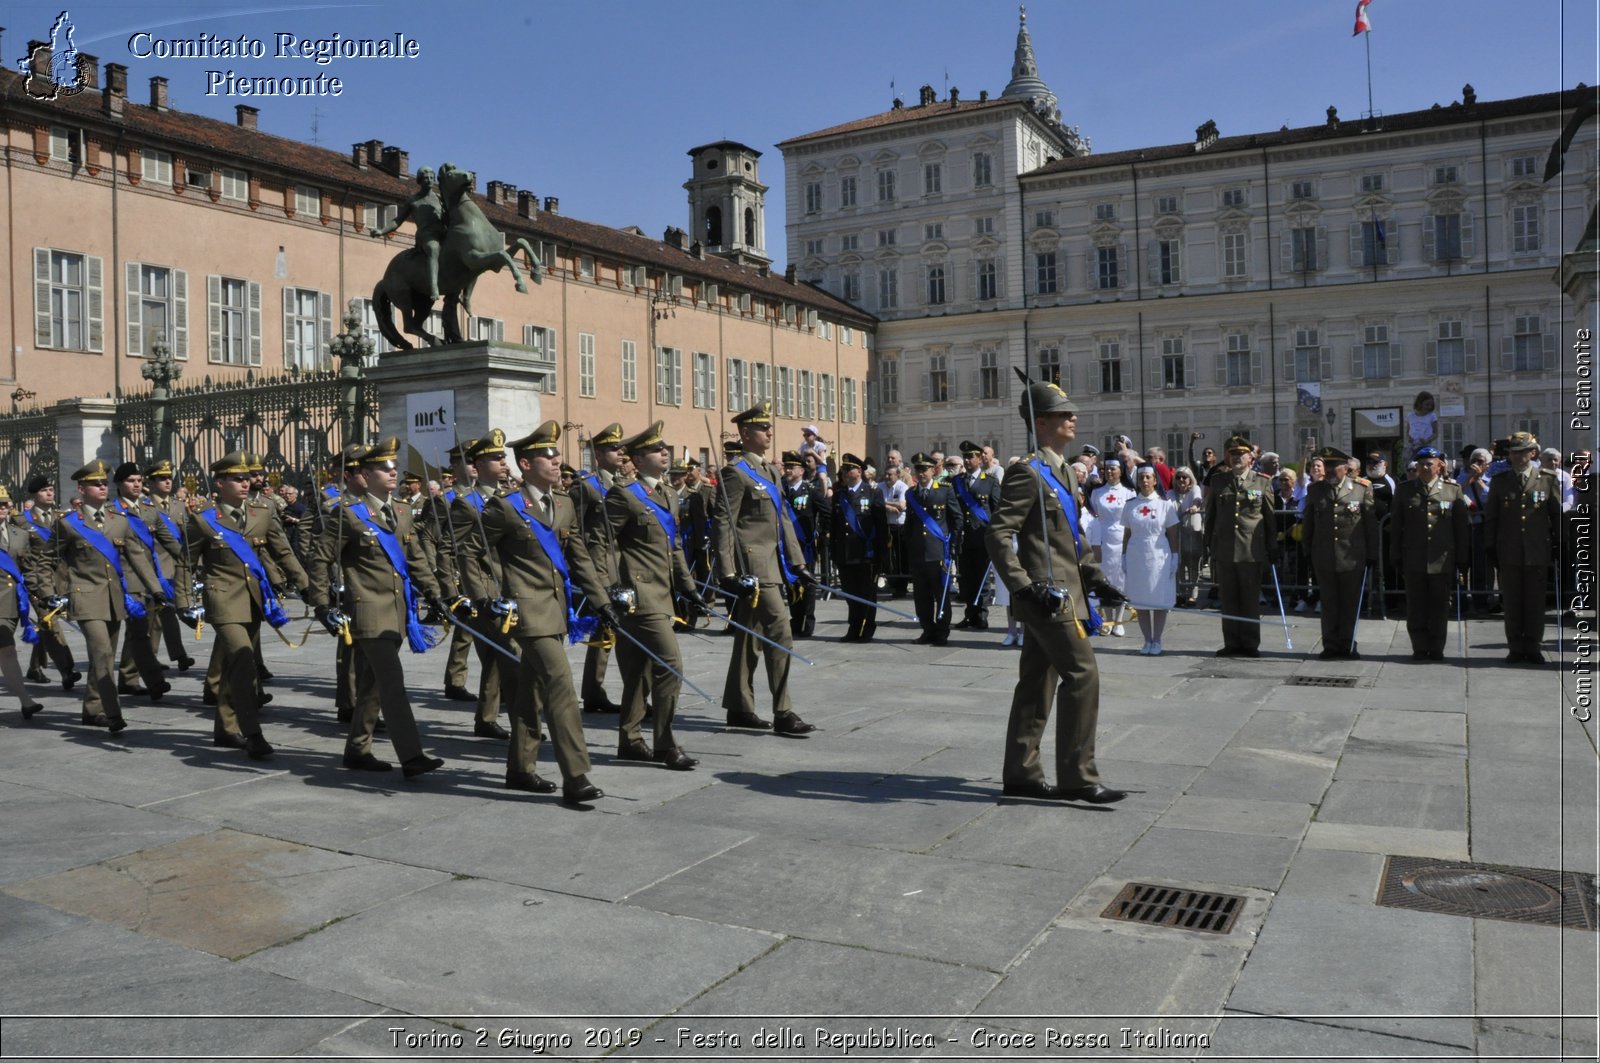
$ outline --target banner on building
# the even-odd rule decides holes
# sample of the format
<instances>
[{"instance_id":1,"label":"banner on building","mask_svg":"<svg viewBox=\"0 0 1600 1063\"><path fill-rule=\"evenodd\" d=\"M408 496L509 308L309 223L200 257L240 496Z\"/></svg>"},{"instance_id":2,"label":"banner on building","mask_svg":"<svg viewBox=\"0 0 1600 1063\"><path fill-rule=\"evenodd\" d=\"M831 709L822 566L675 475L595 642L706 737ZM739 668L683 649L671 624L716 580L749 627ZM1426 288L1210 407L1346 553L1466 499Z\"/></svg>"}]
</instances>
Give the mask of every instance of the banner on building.
<instances>
[{"instance_id":1,"label":"banner on building","mask_svg":"<svg viewBox=\"0 0 1600 1063\"><path fill-rule=\"evenodd\" d=\"M455 415L453 390L446 390L415 393L406 396L407 441L435 469L448 464L447 452L454 445Z\"/></svg>"}]
</instances>

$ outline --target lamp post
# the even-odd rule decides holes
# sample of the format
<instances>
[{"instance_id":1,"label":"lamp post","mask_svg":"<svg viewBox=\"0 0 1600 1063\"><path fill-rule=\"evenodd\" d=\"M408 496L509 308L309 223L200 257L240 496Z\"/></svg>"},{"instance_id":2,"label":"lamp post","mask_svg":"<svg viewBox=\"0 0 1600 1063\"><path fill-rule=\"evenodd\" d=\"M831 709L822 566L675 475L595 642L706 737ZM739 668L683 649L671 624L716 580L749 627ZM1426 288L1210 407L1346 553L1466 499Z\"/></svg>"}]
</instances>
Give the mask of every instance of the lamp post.
<instances>
[{"instance_id":1,"label":"lamp post","mask_svg":"<svg viewBox=\"0 0 1600 1063\"><path fill-rule=\"evenodd\" d=\"M183 367L172 359L171 349L164 336L159 336L151 344L152 356L141 368L141 375L151 382L151 426L155 453L146 457L174 458L172 447L172 430L169 407L172 395L172 386L182 375Z\"/></svg>"},{"instance_id":2,"label":"lamp post","mask_svg":"<svg viewBox=\"0 0 1600 1063\"><path fill-rule=\"evenodd\" d=\"M1337 418L1335 410L1331 406L1327 406L1325 413L1325 418L1329 428L1329 434L1327 442L1329 446L1335 445L1333 434Z\"/></svg>"},{"instance_id":3,"label":"lamp post","mask_svg":"<svg viewBox=\"0 0 1600 1063\"><path fill-rule=\"evenodd\" d=\"M362 332L362 314L359 302L352 298L342 319L344 330L330 341L329 353L340 361L339 378L341 386L340 415L343 431L342 436L346 445L365 442L364 434L365 420L358 413L358 399L361 387L361 373L364 362L372 354L375 344Z\"/></svg>"}]
</instances>

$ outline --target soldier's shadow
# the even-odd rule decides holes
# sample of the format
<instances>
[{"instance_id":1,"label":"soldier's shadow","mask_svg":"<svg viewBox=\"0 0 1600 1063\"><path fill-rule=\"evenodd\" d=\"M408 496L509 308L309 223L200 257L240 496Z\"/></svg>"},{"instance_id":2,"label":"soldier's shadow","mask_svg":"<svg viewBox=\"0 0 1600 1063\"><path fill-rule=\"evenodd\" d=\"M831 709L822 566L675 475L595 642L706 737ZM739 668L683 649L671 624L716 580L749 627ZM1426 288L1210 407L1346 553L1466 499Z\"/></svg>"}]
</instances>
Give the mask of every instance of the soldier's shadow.
<instances>
[{"instance_id":1,"label":"soldier's shadow","mask_svg":"<svg viewBox=\"0 0 1600 1063\"><path fill-rule=\"evenodd\" d=\"M849 804L888 804L969 802L993 804L998 796L998 786L952 776L938 776L904 773L807 771L778 775L733 771L715 773L716 780L757 793L811 801L831 801Z\"/></svg>"}]
</instances>

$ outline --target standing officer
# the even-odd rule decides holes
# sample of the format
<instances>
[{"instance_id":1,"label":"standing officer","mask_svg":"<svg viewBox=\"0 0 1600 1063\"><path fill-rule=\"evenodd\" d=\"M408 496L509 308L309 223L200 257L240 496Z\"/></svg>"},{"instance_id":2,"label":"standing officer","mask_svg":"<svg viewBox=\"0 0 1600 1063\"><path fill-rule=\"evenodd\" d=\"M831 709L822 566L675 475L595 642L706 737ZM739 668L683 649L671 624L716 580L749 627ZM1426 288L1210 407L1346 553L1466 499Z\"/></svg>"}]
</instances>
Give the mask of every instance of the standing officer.
<instances>
[{"instance_id":1,"label":"standing officer","mask_svg":"<svg viewBox=\"0 0 1600 1063\"><path fill-rule=\"evenodd\" d=\"M816 480L805 478L805 461L798 451L784 451L782 492L789 511L785 514L793 525L807 567L815 573L818 551L818 530L820 517L827 507L823 488ZM790 609L792 634L797 638L811 638L815 628L815 593L808 587L794 587Z\"/></svg>"},{"instance_id":2,"label":"standing officer","mask_svg":"<svg viewBox=\"0 0 1600 1063\"><path fill-rule=\"evenodd\" d=\"M261 695L254 658L263 619L277 628L288 622L260 553L269 552L287 580L304 593L309 581L293 552L283 526L269 508L247 504L250 465L243 452L230 453L209 466L216 494L216 505L187 515L186 543L203 582L205 615L214 629L213 657L220 680L213 736L214 745L243 749L252 760L271 758L273 750L262 734L258 714Z\"/></svg>"},{"instance_id":3,"label":"standing officer","mask_svg":"<svg viewBox=\"0 0 1600 1063\"><path fill-rule=\"evenodd\" d=\"M815 580L805 562L791 523L785 517L777 472L766 460L773 429L771 403L765 401L731 418L738 429L743 450L721 470L714 522L719 582L734 600L732 619L783 647L792 647L790 620L783 594L798 582L809 591ZM736 629L722 700L729 727L772 729L779 734L799 736L816 730L795 713L788 693L791 655L771 645L759 642L746 631ZM758 649L763 653L775 717L769 722L754 711L753 679Z\"/></svg>"},{"instance_id":4,"label":"standing officer","mask_svg":"<svg viewBox=\"0 0 1600 1063\"><path fill-rule=\"evenodd\" d=\"M1396 490L1392 505L1392 555L1403 576L1406 600L1406 625L1414 660L1443 660L1451 603L1459 569L1463 582L1469 570L1470 534L1462 487L1443 478L1444 456L1440 450L1427 445L1416 452L1417 479L1403 481Z\"/></svg>"},{"instance_id":5,"label":"standing officer","mask_svg":"<svg viewBox=\"0 0 1600 1063\"><path fill-rule=\"evenodd\" d=\"M963 620L956 626L965 629L983 631L988 629L988 603L985 594L990 559L985 545L984 533L1000 495L1000 479L986 468L985 448L969 440L959 443L966 469L949 480L961 503L963 514L963 531L958 559L958 585L964 608Z\"/></svg>"},{"instance_id":6,"label":"standing officer","mask_svg":"<svg viewBox=\"0 0 1600 1063\"><path fill-rule=\"evenodd\" d=\"M1531 461L1539 446L1532 434L1518 431L1511 437L1508 453L1509 468L1493 477L1490 483L1484 525L1489 563L1498 571L1508 650L1507 662L1544 663L1541 646L1545 624L1545 590L1550 559L1558 554L1561 516L1560 481L1548 470L1532 468Z\"/></svg>"},{"instance_id":7,"label":"standing officer","mask_svg":"<svg viewBox=\"0 0 1600 1063\"><path fill-rule=\"evenodd\" d=\"M144 483L150 515L170 533L171 542L181 546L176 553L169 552L167 538L158 538L158 560L173 589L172 606L158 609L159 621L150 623L153 655L163 640L169 656L180 672L186 671L195 663L185 650L177 611L188 607L191 590L191 576L188 560L182 548L182 530L188 515L185 504L174 495L174 469L169 459L160 459L144 469Z\"/></svg>"},{"instance_id":8,"label":"standing officer","mask_svg":"<svg viewBox=\"0 0 1600 1063\"><path fill-rule=\"evenodd\" d=\"M71 650L61 638L58 621L47 625L41 625L38 630L38 640L33 646L26 675L28 681L47 682L43 666L47 656L60 672L63 691L69 691L83 677L75 667ZM22 514L14 514L12 519L24 522L43 556L48 556L57 514L55 505L56 485L45 474L29 475L24 485L34 505Z\"/></svg>"},{"instance_id":9,"label":"standing officer","mask_svg":"<svg viewBox=\"0 0 1600 1063\"><path fill-rule=\"evenodd\" d=\"M337 635L347 625L354 639L355 704L343 758L346 769L387 772L392 766L372 755L372 738L381 712L407 779L441 767L443 760L425 754L408 695L399 654L402 637L416 653L428 648L418 613L419 599L438 603L440 590L427 566L408 507L394 505L399 441L391 436L365 451L359 460L366 493L359 498L342 498L319 538L318 564L313 568L307 599L321 622ZM348 616L330 602L330 567L337 566L353 612Z\"/></svg>"},{"instance_id":10,"label":"standing officer","mask_svg":"<svg viewBox=\"0 0 1600 1063\"><path fill-rule=\"evenodd\" d=\"M1026 630L1005 742L1002 791L1006 795L1107 804L1122 800L1126 793L1102 785L1094 758L1099 701L1099 672L1087 631L1099 628L1100 620L1088 599L1092 592L1107 606L1127 601L1101 574L1080 540L1076 479L1065 456L1076 435L1076 414L1067 395L1055 384L1031 382L1019 410L1026 424L1030 424L1039 448L1034 459L1011 466L1002 481L1001 497L985 536L1000 579L1012 593L1013 611ZM1047 783L1040 762L1040 740L1054 701L1056 709L1055 751L1058 785Z\"/></svg>"},{"instance_id":11,"label":"standing officer","mask_svg":"<svg viewBox=\"0 0 1600 1063\"><path fill-rule=\"evenodd\" d=\"M320 554L322 538L340 517L340 504L359 500L366 492L367 481L360 462L367 448L357 443L344 449L332 466L340 486L330 483L324 491L324 500L319 503L321 515L317 542L312 549L312 572L326 574L331 588L344 586L341 563L337 557L325 557ZM355 648L339 636L334 639L336 654L336 693L335 700L337 719L340 723L349 724L353 718L356 687ZM332 609L343 611L350 605L349 587L330 602Z\"/></svg>"},{"instance_id":12,"label":"standing officer","mask_svg":"<svg viewBox=\"0 0 1600 1063\"><path fill-rule=\"evenodd\" d=\"M1208 484L1204 517L1205 548L1211 557L1213 578L1218 588L1222 614L1249 619L1221 620L1224 646L1215 653L1217 657L1259 657L1260 624L1254 621L1260 616L1259 601L1263 564L1276 564L1281 552L1276 533L1272 494L1269 479L1252 470L1252 445L1244 436L1234 435L1225 444L1227 467Z\"/></svg>"},{"instance_id":13,"label":"standing officer","mask_svg":"<svg viewBox=\"0 0 1600 1063\"><path fill-rule=\"evenodd\" d=\"M487 500L482 514L484 535L462 543L468 554L485 551L496 555L504 587L491 586L483 577L486 567L470 557L463 571L470 594L484 604L501 590L515 605L513 634L519 646L521 662L511 706L512 725L505 786L534 793L552 793L557 787L536 773L543 718L552 739L554 755L563 777L563 800L571 805L605 796L587 778L590 762L565 647L568 640L578 641L593 624L577 619L579 596L588 599L607 623L618 619L595 570L571 499L557 491L560 474L560 423L551 419L522 439L511 443L523 484L516 492Z\"/></svg>"},{"instance_id":14,"label":"standing officer","mask_svg":"<svg viewBox=\"0 0 1600 1063\"><path fill-rule=\"evenodd\" d=\"M846 452L839 459L839 482L832 502L832 555L838 570L841 590L868 602L876 601L876 569L886 550L887 532L886 512L881 494L864 484L862 459ZM845 642L870 642L875 632L876 608L851 599L848 603L847 631L841 639Z\"/></svg>"},{"instance_id":15,"label":"standing officer","mask_svg":"<svg viewBox=\"0 0 1600 1063\"><path fill-rule=\"evenodd\" d=\"M681 685L682 658L672 623L675 595L681 599L686 619L692 623L701 606L690 571L678 544L678 529L672 500L661 478L670 460L671 450L661 437L663 422L657 421L645 430L622 441L638 472L638 478L626 485L614 485L605 498L619 561L618 584L634 592L633 609L620 617L622 628L660 660L653 660L628 637L617 642L616 651L624 685L618 759L660 762L671 770L690 771L698 763L679 747L671 729ZM647 695L653 707L653 746L644 743L641 730Z\"/></svg>"},{"instance_id":16,"label":"standing officer","mask_svg":"<svg viewBox=\"0 0 1600 1063\"><path fill-rule=\"evenodd\" d=\"M30 533L22 522L14 521L9 492L0 484L0 676L9 690L18 697L20 710L25 721L44 707L29 696L16 650L17 639L31 643L37 638L31 615L33 600L42 603L49 597L41 581L47 578L38 537Z\"/></svg>"},{"instance_id":17,"label":"standing officer","mask_svg":"<svg viewBox=\"0 0 1600 1063\"><path fill-rule=\"evenodd\" d=\"M503 627L506 616L484 609L467 622L483 637L474 641L480 668L480 682L474 736L506 740L511 734L499 723L500 705L514 699L519 665L504 654L515 654L515 644ZM449 510L450 534L459 545L482 536L480 517L486 503L500 493L497 487L509 470L504 431L493 427L485 436L466 444L466 457L476 473L472 486L457 489ZM461 576L462 590L468 585L492 587L496 600L505 597L499 591L502 581L498 558L481 550L463 550L462 565L477 564L483 568L473 577ZM495 645L506 652L496 652Z\"/></svg>"},{"instance_id":18,"label":"standing officer","mask_svg":"<svg viewBox=\"0 0 1600 1063\"><path fill-rule=\"evenodd\" d=\"M127 727L118 698L116 669L117 637L126 616L143 614L144 606L131 592L125 573L132 573L132 586L159 586L159 581L147 551L131 529L127 518L108 502L110 469L98 458L73 473L83 503L78 512L66 511L57 516L52 530L50 588L55 596L45 605L48 610L66 603L69 618L77 624L85 639L90 671L82 709L83 724L106 727L114 734Z\"/></svg>"},{"instance_id":19,"label":"standing officer","mask_svg":"<svg viewBox=\"0 0 1600 1063\"><path fill-rule=\"evenodd\" d=\"M147 584L128 579L130 593L142 599L146 609L138 615L130 614L127 620L119 668L119 694L148 694L152 701L158 701L170 688L153 650L152 630L160 631L158 616L163 603L171 604L176 594L161 565L161 554L175 555L181 551L177 537L159 523L153 508L143 497L143 474L137 463L125 462L116 468L113 478L116 485L116 496L110 504L127 518L130 530L147 553L156 581ZM137 681L142 677L145 685L141 687Z\"/></svg>"},{"instance_id":20,"label":"standing officer","mask_svg":"<svg viewBox=\"0 0 1600 1063\"><path fill-rule=\"evenodd\" d=\"M478 442L474 439L469 439L448 450L454 485L441 493L440 499L430 499L425 507L421 527L424 538L434 556L434 570L448 574L442 586L447 590L459 581L460 545L453 537L448 509L459 495L473 488L476 472L465 456L465 450ZM444 679L445 698L455 701L474 701L479 700L467 688L469 651L474 639L465 631L451 624L451 634Z\"/></svg>"},{"instance_id":21,"label":"standing officer","mask_svg":"<svg viewBox=\"0 0 1600 1063\"><path fill-rule=\"evenodd\" d=\"M1352 476L1350 456L1333 447L1325 447L1315 455L1322 458L1331 475L1309 486L1305 501L1303 544L1311 560L1321 594L1322 659L1360 659L1352 638L1365 589L1367 562L1377 557L1379 532L1371 487Z\"/></svg>"},{"instance_id":22,"label":"standing officer","mask_svg":"<svg viewBox=\"0 0 1600 1063\"><path fill-rule=\"evenodd\" d=\"M905 496L908 517L904 528L902 541L912 577L915 610L922 627L922 633L914 642L941 646L947 644L950 628L949 595L954 576L953 557L959 554L962 539L963 513L955 492L949 485L934 482L938 464L932 456L919 452L911 458L918 483Z\"/></svg>"},{"instance_id":23,"label":"standing officer","mask_svg":"<svg viewBox=\"0 0 1600 1063\"><path fill-rule=\"evenodd\" d=\"M622 425L613 422L601 429L590 441L594 471L580 476L569 493L577 512L578 524L585 538L588 555L594 566L600 587L609 588L614 581L616 563L604 501L606 494L616 482L627 457L622 441ZM581 688L582 707L585 713L619 713L621 708L611 701L604 687L605 674L610 652L609 644L598 639L590 642L584 660Z\"/></svg>"}]
</instances>

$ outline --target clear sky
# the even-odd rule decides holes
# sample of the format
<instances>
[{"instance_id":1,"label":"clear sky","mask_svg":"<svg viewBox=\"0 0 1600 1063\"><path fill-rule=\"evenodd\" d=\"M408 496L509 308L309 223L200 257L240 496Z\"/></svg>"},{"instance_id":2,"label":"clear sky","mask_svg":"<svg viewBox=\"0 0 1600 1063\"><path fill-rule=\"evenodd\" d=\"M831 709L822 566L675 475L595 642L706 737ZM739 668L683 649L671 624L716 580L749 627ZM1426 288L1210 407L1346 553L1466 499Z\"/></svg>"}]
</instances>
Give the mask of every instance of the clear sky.
<instances>
[{"instance_id":1,"label":"clear sky","mask_svg":"<svg viewBox=\"0 0 1600 1063\"><path fill-rule=\"evenodd\" d=\"M69 5L79 49L129 67L131 100L147 102L149 76L166 75L173 107L230 120L237 102L260 106L260 129L347 152L353 142L376 138L409 150L413 168L447 160L524 189L560 197L563 214L659 236L667 225L687 226L687 148L728 137L764 151L762 177L769 186L768 248L783 263L783 173L777 141L888 109L895 94L915 103L920 85L998 94L1010 77L1018 6L1003 0L619 0L355 4L193 3L87 0ZM1367 50L1352 34L1356 0L1113 0L1034 0L1027 13L1041 75L1060 99L1063 115L1102 152L1191 140L1196 126L1213 118L1225 136L1321 123L1330 104L1348 119L1367 110ZM1386 114L1450 104L1469 81L1483 100L1507 98L1599 81L1595 0L1373 0L1371 42L1373 107ZM421 53L414 60L338 59L327 65L273 55L279 32L305 37L410 38ZM344 82L340 97L258 99L207 93L210 69L248 76L337 76ZM160 40L250 36L264 42L267 58L141 58L130 54L130 38L141 30ZM15 68L31 38L44 38L63 4L7 1L2 10L4 62Z\"/></svg>"}]
</instances>

